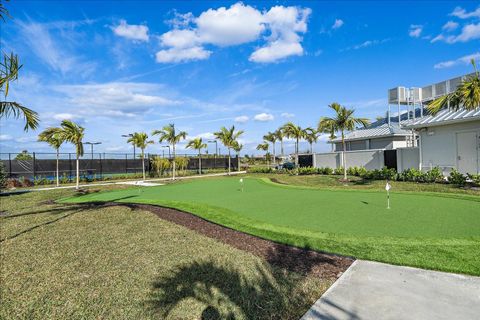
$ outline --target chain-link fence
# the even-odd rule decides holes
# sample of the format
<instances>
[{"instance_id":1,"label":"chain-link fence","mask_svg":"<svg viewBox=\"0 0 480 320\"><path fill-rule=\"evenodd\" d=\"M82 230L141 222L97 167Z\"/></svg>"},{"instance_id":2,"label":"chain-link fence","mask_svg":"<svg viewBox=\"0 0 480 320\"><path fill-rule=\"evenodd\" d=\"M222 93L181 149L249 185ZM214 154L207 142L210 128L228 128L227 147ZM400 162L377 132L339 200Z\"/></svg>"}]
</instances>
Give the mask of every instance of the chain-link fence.
<instances>
[{"instance_id":1,"label":"chain-link fence","mask_svg":"<svg viewBox=\"0 0 480 320\"><path fill-rule=\"evenodd\" d=\"M79 158L79 171L82 178L90 179L94 177L97 179L101 179L118 175L133 175L142 173L142 160L138 154L118 153L85 153L84 156ZM0 160L3 164L7 177L13 179L27 179L34 180L40 178L50 180L55 179L56 173L57 153L50 153L23 152L21 153L0 153ZM59 176L65 179L72 180L76 174L76 153L59 153L58 158ZM220 155L201 155L201 162L202 170L221 169L228 169L228 156ZM185 170L198 170L199 166L198 155L188 154L177 154L176 157L185 157L189 159ZM164 154L145 154L145 171L149 173L153 170L150 160L152 157L157 156L171 160L174 158ZM238 157L231 157L231 170L237 170L239 162Z\"/></svg>"}]
</instances>

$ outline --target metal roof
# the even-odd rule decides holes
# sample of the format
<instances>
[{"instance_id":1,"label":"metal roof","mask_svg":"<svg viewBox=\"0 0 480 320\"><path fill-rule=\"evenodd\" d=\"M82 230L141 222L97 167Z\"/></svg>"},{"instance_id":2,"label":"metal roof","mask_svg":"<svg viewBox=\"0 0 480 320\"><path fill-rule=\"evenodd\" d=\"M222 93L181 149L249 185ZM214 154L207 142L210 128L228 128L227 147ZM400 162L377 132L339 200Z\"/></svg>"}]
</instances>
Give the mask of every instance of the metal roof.
<instances>
[{"instance_id":1,"label":"metal roof","mask_svg":"<svg viewBox=\"0 0 480 320\"><path fill-rule=\"evenodd\" d=\"M402 128L419 128L424 127L444 125L454 123L472 121L480 121L480 107L475 110L468 111L464 109L457 110L457 111L446 109L439 112L435 115L430 115L404 122L402 122Z\"/></svg>"},{"instance_id":2,"label":"metal roof","mask_svg":"<svg viewBox=\"0 0 480 320\"><path fill-rule=\"evenodd\" d=\"M345 141L349 141L369 139L376 138L396 136L407 136L412 134L409 131L399 127L397 122L393 122L391 119L391 123L390 127L387 122L386 124L386 118L373 123L368 127L355 130L346 134L345 137ZM337 138L330 141L334 143L340 142L342 138Z\"/></svg>"}]
</instances>

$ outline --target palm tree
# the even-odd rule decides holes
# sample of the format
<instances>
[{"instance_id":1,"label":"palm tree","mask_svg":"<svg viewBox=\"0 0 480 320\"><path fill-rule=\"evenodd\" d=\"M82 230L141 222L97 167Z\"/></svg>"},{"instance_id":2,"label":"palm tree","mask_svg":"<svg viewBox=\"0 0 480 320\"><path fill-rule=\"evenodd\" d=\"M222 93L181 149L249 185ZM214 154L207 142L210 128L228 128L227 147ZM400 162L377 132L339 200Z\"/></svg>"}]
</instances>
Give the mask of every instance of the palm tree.
<instances>
[{"instance_id":1,"label":"palm tree","mask_svg":"<svg viewBox=\"0 0 480 320\"><path fill-rule=\"evenodd\" d=\"M268 166L268 152L269 146L268 142L266 142L264 143L258 144L256 148L257 150L266 151L265 158L267 166Z\"/></svg>"},{"instance_id":2,"label":"palm tree","mask_svg":"<svg viewBox=\"0 0 480 320\"><path fill-rule=\"evenodd\" d=\"M313 128L309 127L308 127L304 129L304 136L305 140L309 143L310 147L310 153L313 154L313 143L317 142L318 138L318 131Z\"/></svg>"},{"instance_id":3,"label":"palm tree","mask_svg":"<svg viewBox=\"0 0 480 320\"><path fill-rule=\"evenodd\" d=\"M69 142L75 145L76 151L76 189L79 190L79 159L84 153L83 145L82 141L84 136L84 128L69 120L63 120L58 131L59 138L65 141Z\"/></svg>"},{"instance_id":4,"label":"palm tree","mask_svg":"<svg viewBox=\"0 0 480 320\"><path fill-rule=\"evenodd\" d=\"M240 136L245 132L242 130L235 131L235 126L230 127L232 128L227 129L226 127L222 127L219 131L214 133L215 137L223 143L226 148L227 146L228 152L228 174L230 174L231 170L231 150L235 145L235 143Z\"/></svg>"},{"instance_id":5,"label":"palm tree","mask_svg":"<svg viewBox=\"0 0 480 320\"><path fill-rule=\"evenodd\" d=\"M38 126L39 118L36 112L13 101L0 101L0 119L12 117L17 119L23 116L25 123L24 130L28 132L28 129L36 129ZM12 53L9 55L3 53L3 61L0 61L0 92L3 92L6 100L8 95L10 82L18 80L18 71L23 67L19 63L18 56ZM10 17L7 9L0 3L0 20L5 21L5 17Z\"/></svg>"},{"instance_id":6,"label":"palm tree","mask_svg":"<svg viewBox=\"0 0 480 320\"><path fill-rule=\"evenodd\" d=\"M344 174L344 180L347 180L347 168L345 154L346 149L345 140L345 131L350 131L354 130L356 124L361 125L364 127L368 126L370 122L367 118L358 118L354 117L354 109L348 109L335 102L328 106L336 113L334 117L322 117L319 122L318 126L318 130L323 132L326 130L333 130L341 132L342 146L343 146L342 159Z\"/></svg>"},{"instance_id":7,"label":"palm tree","mask_svg":"<svg viewBox=\"0 0 480 320\"><path fill-rule=\"evenodd\" d=\"M427 110L434 115L442 109L446 107L456 110L463 108L466 110L474 110L480 107L480 74L476 66L475 60L471 58L471 63L474 69L474 73L463 80L457 87L455 91L451 93L434 100L427 106Z\"/></svg>"},{"instance_id":8,"label":"palm tree","mask_svg":"<svg viewBox=\"0 0 480 320\"><path fill-rule=\"evenodd\" d=\"M304 130L299 126L291 122L287 122L282 128L283 133L284 132L285 137L295 139L295 164L296 168L298 166L298 162L299 144L300 139L304 138Z\"/></svg>"},{"instance_id":9,"label":"palm tree","mask_svg":"<svg viewBox=\"0 0 480 320\"><path fill-rule=\"evenodd\" d=\"M274 133L276 136L277 141L280 141L281 149L281 155L283 158L284 154L284 149L283 140L285 136L283 131L281 127L274 132Z\"/></svg>"},{"instance_id":10,"label":"palm tree","mask_svg":"<svg viewBox=\"0 0 480 320\"><path fill-rule=\"evenodd\" d=\"M175 173L176 169L175 158L175 147L177 143L186 138L187 133L184 131L177 132L174 124L170 124L165 126L160 130L154 130L151 135L159 135L159 141L160 143L165 141L169 143L172 147L173 157L173 161L172 180L175 180Z\"/></svg>"},{"instance_id":11,"label":"palm tree","mask_svg":"<svg viewBox=\"0 0 480 320\"><path fill-rule=\"evenodd\" d=\"M319 125L318 132L321 133L328 133L329 135L329 140L331 141L332 153L334 150L334 145L333 141L336 137L335 132L337 131L333 123L327 123L322 125L326 125L326 127L320 127Z\"/></svg>"},{"instance_id":12,"label":"palm tree","mask_svg":"<svg viewBox=\"0 0 480 320\"><path fill-rule=\"evenodd\" d=\"M142 173L143 179L144 181L146 179L145 168L144 152L148 144L152 144L155 142L151 140L148 140L148 136L146 133L142 132L135 132L128 138L127 142L132 144L134 145L141 150L142 169Z\"/></svg>"},{"instance_id":13,"label":"palm tree","mask_svg":"<svg viewBox=\"0 0 480 320\"><path fill-rule=\"evenodd\" d=\"M61 134L61 130L62 129L58 128L51 127L46 129L41 133L40 133L38 137L38 141L46 142L47 143L56 150L56 185L58 188L59 184L59 149L63 143L64 141L62 138Z\"/></svg>"},{"instance_id":14,"label":"palm tree","mask_svg":"<svg viewBox=\"0 0 480 320\"><path fill-rule=\"evenodd\" d=\"M186 146L186 148L190 148L193 149L198 150L199 166L199 174L203 173L202 172L201 159L201 149L206 148L207 148L207 144L203 142L203 139L201 138L196 138L191 140L190 140Z\"/></svg>"},{"instance_id":15,"label":"palm tree","mask_svg":"<svg viewBox=\"0 0 480 320\"><path fill-rule=\"evenodd\" d=\"M263 136L263 138L266 142L270 142L272 144L273 160L273 164L275 164L276 153L275 150L275 144L277 140L277 135L274 133L276 132L268 132L267 134Z\"/></svg>"},{"instance_id":16,"label":"palm tree","mask_svg":"<svg viewBox=\"0 0 480 320\"><path fill-rule=\"evenodd\" d=\"M238 161L238 166L237 171L240 171L240 153L243 148L243 145L241 144L236 140L235 139L232 149L236 152Z\"/></svg>"}]
</instances>

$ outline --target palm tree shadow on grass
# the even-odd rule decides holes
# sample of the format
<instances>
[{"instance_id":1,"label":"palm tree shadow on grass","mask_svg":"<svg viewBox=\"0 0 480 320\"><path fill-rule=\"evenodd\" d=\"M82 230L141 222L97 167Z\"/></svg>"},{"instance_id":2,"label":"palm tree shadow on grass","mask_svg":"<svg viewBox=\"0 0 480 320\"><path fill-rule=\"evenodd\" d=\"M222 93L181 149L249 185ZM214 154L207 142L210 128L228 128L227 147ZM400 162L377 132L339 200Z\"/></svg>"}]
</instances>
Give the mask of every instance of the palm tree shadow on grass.
<instances>
[{"instance_id":1,"label":"palm tree shadow on grass","mask_svg":"<svg viewBox=\"0 0 480 320\"><path fill-rule=\"evenodd\" d=\"M298 319L310 308L312 303L321 296L320 288L316 294L308 291L308 287L305 283L307 276L318 263L330 263L327 259L319 262L320 257L305 255L300 267L296 268L289 265L292 261L280 265L275 263L287 259L293 260L281 245L272 249L269 253L268 262L257 262L254 266L253 276L248 277L239 272L238 266L230 265L221 265L210 260L184 265L165 276L160 277L154 281L149 305L153 313L161 318L197 318L192 314L177 316L176 312L183 308L193 300L202 305L201 319ZM321 277L327 281L334 281L330 274Z\"/></svg>"}]
</instances>

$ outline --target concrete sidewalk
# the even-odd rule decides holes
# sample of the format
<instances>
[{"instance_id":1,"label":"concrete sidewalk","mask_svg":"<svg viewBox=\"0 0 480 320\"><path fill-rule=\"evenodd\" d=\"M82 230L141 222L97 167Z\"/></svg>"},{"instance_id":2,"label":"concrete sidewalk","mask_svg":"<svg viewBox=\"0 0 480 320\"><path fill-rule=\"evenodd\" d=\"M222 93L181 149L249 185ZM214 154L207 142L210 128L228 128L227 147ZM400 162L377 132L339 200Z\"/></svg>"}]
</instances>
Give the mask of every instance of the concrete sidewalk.
<instances>
[{"instance_id":1,"label":"concrete sidewalk","mask_svg":"<svg viewBox=\"0 0 480 320\"><path fill-rule=\"evenodd\" d=\"M480 277L476 277L397 266L374 262L357 260L312 307L302 318L302 320L325 319L446 319L466 320L471 319L480 319Z\"/></svg>"}]
</instances>

